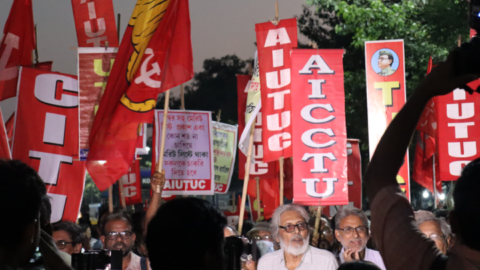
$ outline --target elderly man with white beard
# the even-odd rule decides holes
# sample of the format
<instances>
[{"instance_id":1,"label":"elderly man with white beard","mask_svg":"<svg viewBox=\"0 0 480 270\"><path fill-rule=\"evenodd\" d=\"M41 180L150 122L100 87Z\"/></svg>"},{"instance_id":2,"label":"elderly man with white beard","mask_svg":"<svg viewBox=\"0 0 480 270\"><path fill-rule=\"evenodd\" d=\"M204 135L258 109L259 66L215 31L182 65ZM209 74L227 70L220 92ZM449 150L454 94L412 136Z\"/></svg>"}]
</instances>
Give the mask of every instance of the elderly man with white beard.
<instances>
[{"instance_id":1,"label":"elderly man with white beard","mask_svg":"<svg viewBox=\"0 0 480 270\"><path fill-rule=\"evenodd\" d=\"M375 264L383 270L386 269L382 258L379 252L377 251L366 248L367 243L369 239L369 231L368 220L363 211L356 208L345 207L338 212L335 217L335 235L337 240L341 243L343 247L339 255L340 262L342 263L361 260L364 261L369 261Z\"/></svg>"},{"instance_id":2,"label":"elderly man with white beard","mask_svg":"<svg viewBox=\"0 0 480 270\"><path fill-rule=\"evenodd\" d=\"M258 264L258 270L312 270L316 269L329 270L334 270L338 268L338 263L333 254L328 251L309 246L309 241L312 230L308 224L309 216L306 210L302 206L293 204L287 204L277 208L272 216L271 227L272 236L280 243L280 249L274 252L269 253L261 257Z\"/></svg>"}]
</instances>

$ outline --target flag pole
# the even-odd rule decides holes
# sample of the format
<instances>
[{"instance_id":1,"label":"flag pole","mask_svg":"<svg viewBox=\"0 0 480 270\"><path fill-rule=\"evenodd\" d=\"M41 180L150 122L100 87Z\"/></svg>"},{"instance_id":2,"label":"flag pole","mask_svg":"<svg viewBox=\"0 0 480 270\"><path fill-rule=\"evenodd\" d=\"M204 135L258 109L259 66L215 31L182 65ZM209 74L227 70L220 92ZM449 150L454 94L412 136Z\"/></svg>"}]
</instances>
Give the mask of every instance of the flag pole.
<instances>
[{"instance_id":1,"label":"flag pole","mask_svg":"<svg viewBox=\"0 0 480 270\"><path fill-rule=\"evenodd\" d=\"M122 207L125 208L126 208L125 196L124 192L123 183L122 179L120 179L118 180L120 192L120 202ZM129 174L130 173L127 173L127 177Z\"/></svg>"},{"instance_id":2,"label":"flag pole","mask_svg":"<svg viewBox=\"0 0 480 270\"><path fill-rule=\"evenodd\" d=\"M260 192L260 181L259 177L255 177L256 183L256 188L257 206L257 222L261 220L261 215Z\"/></svg>"},{"instance_id":3,"label":"flag pole","mask_svg":"<svg viewBox=\"0 0 480 270\"><path fill-rule=\"evenodd\" d=\"M161 142L159 156L159 161L157 164L156 170L157 172L161 172L163 168L164 154L166 134L167 119L168 113L169 102L170 90L166 90L165 95L164 110L162 127Z\"/></svg>"},{"instance_id":4,"label":"flag pole","mask_svg":"<svg viewBox=\"0 0 480 270\"><path fill-rule=\"evenodd\" d=\"M321 215L322 211L321 200L319 200L319 207L318 207L316 212L315 227L313 236L314 240L318 235L318 230L320 223Z\"/></svg>"},{"instance_id":5,"label":"flag pole","mask_svg":"<svg viewBox=\"0 0 480 270\"><path fill-rule=\"evenodd\" d=\"M181 104L180 108L181 110L185 110L185 106L184 91L184 84L181 84L180 89Z\"/></svg>"},{"instance_id":6,"label":"flag pole","mask_svg":"<svg viewBox=\"0 0 480 270\"><path fill-rule=\"evenodd\" d=\"M109 185L108 192L108 199L109 213L112 213L113 211L113 189L112 184L110 187Z\"/></svg>"},{"instance_id":7,"label":"flag pole","mask_svg":"<svg viewBox=\"0 0 480 270\"><path fill-rule=\"evenodd\" d=\"M280 205L283 205L284 197L284 158L282 155L279 160L279 164L280 170L279 169L280 179Z\"/></svg>"},{"instance_id":8,"label":"flag pole","mask_svg":"<svg viewBox=\"0 0 480 270\"><path fill-rule=\"evenodd\" d=\"M249 179L250 175L249 174L251 162L251 156L253 145L253 139L255 127L256 120L255 119L252 123L250 131L249 142L246 164L244 182L243 188L241 205L240 212L238 230L240 235L242 234L244 215L245 205L248 186Z\"/></svg>"},{"instance_id":9,"label":"flag pole","mask_svg":"<svg viewBox=\"0 0 480 270\"><path fill-rule=\"evenodd\" d=\"M432 209L436 209L437 205L437 198L436 181L435 163L435 152L432 157L432 164L433 169L432 173L433 183L433 192L434 204L434 208Z\"/></svg>"},{"instance_id":10,"label":"flag pole","mask_svg":"<svg viewBox=\"0 0 480 270\"><path fill-rule=\"evenodd\" d=\"M120 25L121 15L119 12L117 15L117 36L119 43L121 42L120 39Z\"/></svg>"}]
</instances>

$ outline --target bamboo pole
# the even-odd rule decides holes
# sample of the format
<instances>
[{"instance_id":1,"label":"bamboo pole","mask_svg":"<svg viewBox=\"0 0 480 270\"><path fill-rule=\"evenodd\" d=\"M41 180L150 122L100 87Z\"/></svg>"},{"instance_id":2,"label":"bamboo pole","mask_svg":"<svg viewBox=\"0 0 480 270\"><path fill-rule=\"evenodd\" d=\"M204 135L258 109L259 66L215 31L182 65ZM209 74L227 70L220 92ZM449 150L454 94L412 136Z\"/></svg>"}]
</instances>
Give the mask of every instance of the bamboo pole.
<instances>
[{"instance_id":1,"label":"bamboo pole","mask_svg":"<svg viewBox=\"0 0 480 270\"><path fill-rule=\"evenodd\" d=\"M280 157L279 162L280 172L279 170L280 178L280 205L283 205L284 197L284 156Z\"/></svg>"},{"instance_id":2,"label":"bamboo pole","mask_svg":"<svg viewBox=\"0 0 480 270\"><path fill-rule=\"evenodd\" d=\"M120 44L120 25L121 15L119 12L117 15L117 37Z\"/></svg>"},{"instance_id":3,"label":"bamboo pole","mask_svg":"<svg viewBox=\"0 0 480 270\"><path fill-rule=\"evenodd\" d=\"M247 155L246 165L245 172L244 183L243 188L241 205L240 212L238 229L240 236L242 233L244 217L245 205L247 192L249 179L250 175L249 174L251 162L251 156L253 145L253 138L255 127L256 120L255 122L255 119L252 123L251 130L250 128L249 145Z\"/></svg>"},{"instance_id":4,"label":"bamboo pole","mask_svg":"<svg viewBox=\"0 0 480 270\"><path fill-rule=\"evenodd\" d=\"M109 213L112 213L113 211L113 188L111 185L108 189L108 201L109 209Z\"/></svg>"},{"instance_id":5,"label":"bamboo pole","mask_svg":"<svg viewBox=\"0 0 480 270\"><path fill-rule=\"evenodd\" d=\"M120 192L119 196L120 194L120 202L122 207L125 208L126 208L125 196L124 192L123 183L122 179L120 179L118 180ZM129 174L130 173L127 173L127 177Z\"/></svg>"},{"instance_id":6,"label":"bamboo pole","mask_svg":"<svg viewBox=\"0 0 480 270\"><path fill-rule=\"evenodd\" d=\"M185 110L185 106L184 91L184 84L181 84L180 89L181 104L180 108L181 110Z\"/></svg>"},{"instance_id":7,"label":"bamboo pole","mask_svg":"<svg viewBox=\"0 0 480 270\"><path fill-rule=\"evenodd\" d=\"M261 220L261 215L260 192L260 181L259 177L255 177L256 183L256 188L257 206L257 216L258 214L257 222Z\"/></svg>"},{"instance_id":8,"label":"bamboo pole","mask_svg":"<svg viewBox=\"0 0 480 270\"><path fill-rule=\"evenodd\" d=\"M159 156L159 161L157 164L156 170L157 172L161 172L163 168L164 154L166 134L166 130L168 111L169 98L170 94L170 90L166 90L165 95L164 110L162 127L161 142Z\"/></svg>"},{"instance_id":9,"label":"bamboo pole","mask_svg":"<svg viewBox=\"0 0 480 270\"><path fill-rule=\"evenodd\" d=\"M219 112L218 110L216 121L219 122L220 122L221 116L221 109L219 109Z\"/></svg>"},{"instance_id":10,"label":"bamboo pole","mask_svg":"<svg viewBox=\"0 0 480 270\"><path fill-rule=\"evenodd\" d=\"M275 8L275 21L276 23L274 24L278 25L279 21L279 8L278 1L276 1Z\"/></svg>"},{"instance_id":11,"label":"bamboo pole","mask_svg":"<svg viewBox=\"0 0 480 270\"><path fill-rule=\"evenodd\" d=\"M322 211L321 200L319 203L319 207L317 209L316 213L315 226L314 231L313 238L316 238L318 235L318 230L320 223L321 215Z\"/></svg>"},{"instance_id":12,"label":"bamboo pole","mask_svg":"<svg viewBox=\"0 0 480 270\"><path fill-rule=\"evenodd\" d=\"M433 183L433 190L434 208L433 207L434 211L437 207L437 197L436 180L435 162L436 155L434 154L433 153L432 160L432 164L433 169L432 173Z\"/></svg>"}]
</instances>

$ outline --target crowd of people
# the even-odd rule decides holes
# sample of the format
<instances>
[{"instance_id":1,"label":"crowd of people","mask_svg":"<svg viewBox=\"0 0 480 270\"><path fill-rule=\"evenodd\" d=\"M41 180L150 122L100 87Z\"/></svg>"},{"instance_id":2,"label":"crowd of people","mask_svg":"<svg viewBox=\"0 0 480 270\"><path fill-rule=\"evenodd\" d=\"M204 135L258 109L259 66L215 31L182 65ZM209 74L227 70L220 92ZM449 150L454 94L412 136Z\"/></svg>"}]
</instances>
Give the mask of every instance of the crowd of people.
<instances>
[{"instance_id":1,"label":"crowd of people","mask_svg":"<svg viewBox=\"0 0 480 270\"><path fill-rule=\"evenodd\" d=\"M480 159L473 161L466 166L457 182L453 196L455 205L446 220L426 211L415 212L399 188L396 177L418 120L429 99L437 95L445 94L479 77L475 75L456 76L454 72L454 54L450 54L448 61L436 67L424 80L389 126L379 144L364 176L371 213L370 219L361 209L342 207L334 217L320 217L320 224L315 233L315 217L310 216L304 206L289 204L279 206L269 221L244 226L245 231L240 236L235 227L227 226L227 220L210 202L196 198L178 198L160 205L164 176L157 171L152 178L152 200L146 214L136 214L132 217L125 209L119 208L101 215L97 230L93 230L87 215L76 223L66 221L50 224L51 207L45 184L34 170L21 162L0 160L0 216L4 217L0 225L0 270L35 269L61 270L72 269L72 257L93 249L122 252L122 270L173 269L198 270L244 269L251 270L363 269L449 269L480 269L480 235L477 231L480 224L480 215L475 214L480 207L480 198L477 194L480 189ZM98 239L91 236L98 233Z\"/></svg>"}]
</instances>

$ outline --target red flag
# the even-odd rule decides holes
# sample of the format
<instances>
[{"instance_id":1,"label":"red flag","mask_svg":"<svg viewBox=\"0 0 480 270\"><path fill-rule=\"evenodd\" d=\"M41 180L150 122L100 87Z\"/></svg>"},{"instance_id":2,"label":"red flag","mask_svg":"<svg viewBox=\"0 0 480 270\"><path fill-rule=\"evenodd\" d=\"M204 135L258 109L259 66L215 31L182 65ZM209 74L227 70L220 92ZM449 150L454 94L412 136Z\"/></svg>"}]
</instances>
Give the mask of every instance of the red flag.
<instances>
[{"instance_id":1,"label":"red flag","mask_svg":"<svg viewBox=\"0 0 480 270\"><path fill-rule=\"evenodd\" d=\"M347 168L348 184L348 199L349 203L353 203L353 206L359 209L362 209L362 181L361 164L361 160L359 144L359 140L355 139L347 139L347 162L348 170Z\"/></svg>"},{"instance_id":2,"label":"red flag","mask_svg":"<svg viewBox=\"0 0 480 270\"><path fill-rule=\"evenodd\" d=\"M0 111L0 159L11 159L11 153L9 144L8 139L7 132L4 124L3 117L1 110Z\"/></svg>"},{"instance_id":3,"label":"red flag","mask_svg":"<svg viewBox=\"0 0 480 270\"><path fill-rule=\"evenodd\" d=\"M36 170L46 185L48 194L52 199L52 223L64 220L76 221L77 219L83 194L85 175L85 166L84 162L73 160L78 158L79 139L78 120L78 83L76 77L74 76L28 68L21 68L20 73L21 81L19 82L17 102L17 110L15 114L15 128L12 152L12 157L22 161Z\"/></svg>"},{"instance_id":4,"label":"red flag","mask_svg":"<svg viewBox=\"0 0 480 270\"><path fill-rule=\"evenodd\" d=\"M48 61L44 62L40 62L35 64L34 67L36 69L40 69L46 71L52 71L52 69L53 61Z\"/></svg>"},{"instance_id":5,"label":"red flag","mask_svg":"<svg viewBox=\"0 0 480 270\"><path fill-rule=\"evenodd\" d=\"M35 47L35 37L32 4L32 0L14 0L10 13L4 28L4 35L0 47L0 101L16 96L18 72L18 66L30 66L32 62L32 52Z\"/></svg>"},{"instance_id":6,"label":"red flag","mask_svg":"<svg viewBox=\"0 0 480 270\"><path fill-rule=\"evenodd\" d=\"M250 196L252 205L252 215L256 221L257 211L257 200L259 199L260 201L261 212L263 212L263 216L266 221L271 218L275 210L279 205L280 200L279 195L279 184L278 179L274 178L272 179L260 179L260 197L261 198L257 198L256 185L256 180L252 178L249 182L248 189L248 195Z\"/></svg>"},{"instance_id":7,"label":"red flag","mask_svg":"<svg viewBox=\"0 0 480 270\"><path fill-rule=\"evenodd\" d=\"M421 132L425 133L432 137L435 137L433 138L435 141L436 133L437 123L435 107L435 102L436 98L432 98L427 104L421 116L418 124L416 129ZM430 57L427 69L427 74L429 74L434 66L433 65L432 61L432 57Z\"/></svg>"},{"instance_id":8,"label":"red flag","mask_svg":"<svg viewBox=\"0 0 480 270\"><path fill-rule=\"evenodd\" d=\"M105 46L107 40L110 47L118 47L118 43L117 30L115 22L115 17L112 0L72 0L72 5L77 34L77 38L79 47L101 47Z\"/></svg>"},{"instance_id":9,"label":"red flag","mask_svg":"<svg viewBox=\"0 0 480 270\"><path fill-rule=\"evenodd\" d=\"M436 147L434 138L420 131L417 138L413 168L412 177L416 182L433 193L433 156L435 153ZM435 159L436 175L436 188L438 192L442 193L442 184L439 178L438 157Z\"/></svg>"},{"instance_id":10,"label":"red flag","mask_svg":"<svg viewBox=\"0 0 480 270\"><path fill-rule=\"evenodd\" d=\"M8 140L8 143L10 147L11 150L12 146L14 129L15 116L15 112L14 112L7 121L6 123L5 121L5 127Z\"/></svg>"},{"instance_id":11,"label":"red flag","mask_svg":"<svg viewBox=\"0 0 480 270\"><path fill-rule=\"evenodd\" d=\"M257 41L260 75L262 111L262 121L263 125L262 134L264 144L263 155L263 162L277 161L282 156L286 158L292 156L292 121L291 108L292 104L291 99L291 67L290 50L297 46L297 31L296 18L291 19L282 20L276 25L270 22L263 23L255 25Z\"/></svg>"},{"instance_id":12,"label":"red flag","mask_svg":"<svg viewBox=\"0 0 480 270\"><path fill-rule=\"evenodd\" d=\"M135 146L138 135L137 130L139 123L151 123L158 94L187 81L193 77L193 60L191 47L190 22L188 0L155 0L144 3L139 0L134 10L120 47L103 96L91 130L90 139L90 150L87 161L87 168L99 189L104 190L127 172L135 153Z\"/></svg>"}]
</instances>

